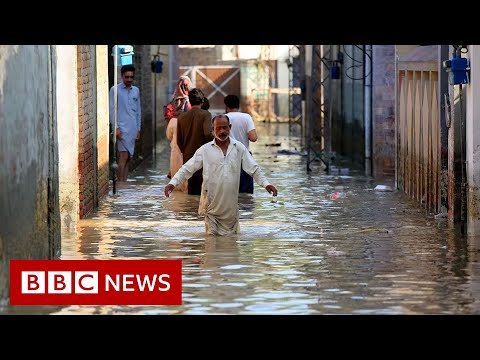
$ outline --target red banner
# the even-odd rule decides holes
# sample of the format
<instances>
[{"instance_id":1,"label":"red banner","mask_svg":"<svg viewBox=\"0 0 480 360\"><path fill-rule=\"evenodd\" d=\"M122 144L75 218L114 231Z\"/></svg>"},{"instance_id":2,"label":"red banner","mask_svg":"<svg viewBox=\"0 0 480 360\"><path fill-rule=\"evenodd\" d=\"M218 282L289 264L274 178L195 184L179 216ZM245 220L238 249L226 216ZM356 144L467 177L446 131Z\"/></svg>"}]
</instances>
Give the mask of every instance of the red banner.
<instances>
[{"instance_id":1,"label":"red banner","mask_svg":"<svg viewBox=\"0 0 480 360\"><path fill-rule=\"evenodd\" d=\"M182 289L181 260L10 260L10 305L178 305L182 304Z\"/></svg>"}]
</instances>

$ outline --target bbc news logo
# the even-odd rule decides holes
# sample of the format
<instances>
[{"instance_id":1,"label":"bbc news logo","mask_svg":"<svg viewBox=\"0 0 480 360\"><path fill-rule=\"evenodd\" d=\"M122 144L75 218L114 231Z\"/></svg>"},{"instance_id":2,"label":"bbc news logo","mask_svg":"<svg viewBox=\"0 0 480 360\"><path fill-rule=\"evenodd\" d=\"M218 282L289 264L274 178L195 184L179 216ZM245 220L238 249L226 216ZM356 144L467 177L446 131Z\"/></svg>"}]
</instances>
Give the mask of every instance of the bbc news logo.
<instances>
[{"instance_id":1,"label":"bbc news logo","mask_svg":"<svg viewBox=\"0 0 480 360\"><path fill-rule=\"evenodd\" d=\"M10 304L15 305L180 305L182 301L182 295L181 260L10 260Z\"/></svg>"},{"instance_id":2,"label":"bbc news logo","mask_svg":"<svg viewBox=\"0 0 480 360\"><path fill-rule=\"evenodd\" d=\"M21 285L21 294L42 294L46 293L55 294L88 293L93 293L98 294L98 271L79 271L75 272L63 271L22 271L21 274L22 278ZM74 278L74 291L72 291L72 273Z\"/></svg>"}]
</instances>

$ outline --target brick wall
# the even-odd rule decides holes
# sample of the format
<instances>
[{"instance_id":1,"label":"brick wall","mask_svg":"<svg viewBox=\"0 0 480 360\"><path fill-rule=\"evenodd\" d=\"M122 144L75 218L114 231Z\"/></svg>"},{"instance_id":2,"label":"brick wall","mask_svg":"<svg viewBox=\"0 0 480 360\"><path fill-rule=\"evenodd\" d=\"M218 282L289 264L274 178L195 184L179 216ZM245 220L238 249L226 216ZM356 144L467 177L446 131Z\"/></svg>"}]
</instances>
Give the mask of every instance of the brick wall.
<instances>
[{"instance_id":1,"label":"brick wall","mask_svg":"<svg viewBox=\"0 0 480 360\"><path fill-rule=\"evenodd\" d=\"M95 54L95 46L89 45L78 45L77 49L78 93L78 110L79 132L79 156L78 160L79 172L79 201L80 206L79 213L81 218L85 217L88 213L92 211L95 205L96 193L96 161L94 151L94 145L96 141L96 114L95 101L96 93L94 64Z\"/></svg>"},{"instance_id":2,"label":"brick wall","mask_svg":"<svg viewBox=\"0 0 480 360\"><path fill-rule=\"evenodd\" d=\"M375 178L387 177L395 176L395 45L374 45L373 48L372 108L373 126L372 130L373 162L373 174Z\"/></svg>"},{"instance_id":3,"label":"brick wall","mask_svg":"<svg viewBox=\"0 0 480 360\"><path fill-rule=\"evenodd\" d=\"M217 51L218 46L211 48L183 48L177 47L177 65L180 66L203 65L214 65L219 62L218 58Z\"/></svg>"}]
</instances>

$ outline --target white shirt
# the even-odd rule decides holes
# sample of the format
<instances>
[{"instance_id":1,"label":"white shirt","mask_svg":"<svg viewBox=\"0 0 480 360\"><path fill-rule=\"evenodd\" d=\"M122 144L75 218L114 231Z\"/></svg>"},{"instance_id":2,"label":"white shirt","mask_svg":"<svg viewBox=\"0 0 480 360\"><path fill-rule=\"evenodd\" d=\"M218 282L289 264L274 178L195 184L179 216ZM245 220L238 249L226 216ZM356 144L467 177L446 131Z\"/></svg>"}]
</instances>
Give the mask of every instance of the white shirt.
<instances>
[{"instance_id":1,"label":"white shirt","mask_svg":"<svg viewBox=\"0 0 480 360\"><path fill-rule=\"evenodd\" d=\"M248 132L255 129L253 118L248 113L238 112L229 112L226 114L230 120L230 124L232 125L230 133L231 137L239 141L249 150L249 145Z\"/></svg>"},{"instance_id":2,"label":"white shirt","mask_svg":"<svg viewBox=\"0 0 480 360\"><path fill-rule=\"evenodd\" d=\"M198 211L199 215L205 215L205 221L216 228L215 235L224 235L238 232L239 227L238 223L239 217L238 199L241 168L254 178L256 182L264 188L270 184L261 169L243 144L230 137L230 142L225 157L221 148L216 144L216 140L206 143L197 150L191 159L186 162L168 183L176 186L192 176L195 172L203 167L203 177L202 192Z\"/></svg>"}]
</instances>

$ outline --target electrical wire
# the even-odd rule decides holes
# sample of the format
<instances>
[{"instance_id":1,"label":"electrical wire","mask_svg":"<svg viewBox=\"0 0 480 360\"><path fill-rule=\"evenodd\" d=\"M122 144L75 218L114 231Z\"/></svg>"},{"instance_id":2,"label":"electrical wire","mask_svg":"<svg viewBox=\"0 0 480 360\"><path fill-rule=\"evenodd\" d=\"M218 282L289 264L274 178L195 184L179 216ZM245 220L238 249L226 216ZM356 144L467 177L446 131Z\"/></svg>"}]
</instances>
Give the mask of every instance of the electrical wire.
<instances>
[{"instance_id":1,"label":"electrical wire","mask_svg":"<svg viewBox=\"0 0 480 360\"><path fill-rule=\"evenodd\" d=\"M343 51L343 52L346 56L352 60L352 63L360 63L358 64L354 64L345 69L345 76L352 80L363 80L366 78L371 75L372 70L367 74L363 76L358 78L348 75L348 71L351 69L357 68L358 67L363 68L364 66L364 61L363 61L356 59L349 54L346 50L345 45L342 45ZM365 49L358 45L352 45L362 51L369 59L371 62L372 60L372 56ZM353 69L352 72L353 74Z\"/></svg>"},{"instance_id":2,"label":"electrical wire","mask_svg":"<svg viewBox=\"0 0 480 360\"><path fill-rule=\"evenodd\" d=\"M468 46L466 45L452 45L452 46L455 50L460 52L460 53L464 54L468 53Z\"/></svg>"}]
</instances>

